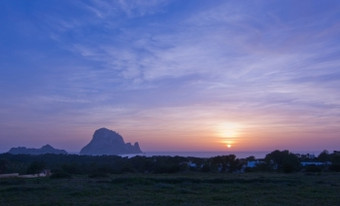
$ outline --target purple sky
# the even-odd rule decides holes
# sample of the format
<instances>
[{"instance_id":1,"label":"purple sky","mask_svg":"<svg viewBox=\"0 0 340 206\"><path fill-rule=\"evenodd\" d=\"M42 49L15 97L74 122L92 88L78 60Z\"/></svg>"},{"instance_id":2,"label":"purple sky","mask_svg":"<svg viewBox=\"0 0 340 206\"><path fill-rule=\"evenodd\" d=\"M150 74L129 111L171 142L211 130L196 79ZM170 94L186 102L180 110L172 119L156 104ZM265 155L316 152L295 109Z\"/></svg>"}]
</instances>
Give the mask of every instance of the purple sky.
<instances>
[{"instance_id":1,"label":"purple sky","mask_svg":"<svg viewBox=\"0 0 340 206\"><path fill-rule=\"evenodd\" d=\"M118 1L20 0L1 0L0 5L0 121L0 152L4 152L15 146L39 147L48 143L55 147L77 152L90 141L94 130L104 127L120 132L128 143L138 141L144 151L205 150L263 150L286 149L294 151L337 150L340 146L340 1L295 0L277 1L144 0Z\"/></svg>"}]
</instances>

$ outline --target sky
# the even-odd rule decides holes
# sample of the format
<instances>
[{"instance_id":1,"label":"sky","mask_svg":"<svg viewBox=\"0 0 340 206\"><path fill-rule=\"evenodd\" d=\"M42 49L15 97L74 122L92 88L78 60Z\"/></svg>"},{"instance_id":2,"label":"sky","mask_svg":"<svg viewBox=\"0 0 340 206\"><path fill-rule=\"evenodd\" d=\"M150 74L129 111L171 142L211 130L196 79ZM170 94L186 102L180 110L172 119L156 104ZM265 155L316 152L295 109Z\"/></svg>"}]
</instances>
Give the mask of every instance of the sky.
<instances>
[{"instance_id":1,"label":"sky","mask_svg":"<svg viewBox=\"0 0 340 206\"><path fill-rule=\"evenodd\" d=\"M271 151L275 149L288 149L292 151L305 151L340 150L340 1L336 0L265 0L250 1L226 0L114 0L110 1L94 0L75 1L63 0L15 0L1 0L0 9L0 152L7 152L11 147L22 146L38 148L46 144L72 152L77 152L90 141L95 130L104 127L120 132L126 142L139 142L143 151Z\"/></svg>"}]
</instances>

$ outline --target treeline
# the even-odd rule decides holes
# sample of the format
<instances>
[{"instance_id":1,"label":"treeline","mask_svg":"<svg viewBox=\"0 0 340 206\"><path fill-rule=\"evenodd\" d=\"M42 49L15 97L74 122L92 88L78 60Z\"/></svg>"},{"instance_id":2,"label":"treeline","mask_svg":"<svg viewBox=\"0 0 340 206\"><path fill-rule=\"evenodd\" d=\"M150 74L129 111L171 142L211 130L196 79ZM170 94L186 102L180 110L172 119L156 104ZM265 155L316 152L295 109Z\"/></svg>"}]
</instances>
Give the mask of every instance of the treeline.
<instances>
[{"instance_id":1,"label":"treeline","mask_svg":"<svg viewBox=\"0 0 340 206\"><path fill-rule=\"evenodd\" d=\"M312 155L308 154L296 154L292 153L287 150L282 151L276 150L268 154L267 154L264 160L258 160L256 166L252 168L246 168L247 171L258 171L281 172L288 173L301 171L308 172L314 172L331 171L340 172L340 152L334 151L333 153L329 153L326 149L317 156Z\"/></svg>"},{"instance_id":2,"label":"treeline","mask_svg":"<svg viewBox=\"0 0 340 206\"><path fill-rule=\"evenodd\" d=\"M88 175L91 177L104 176L110 174L133 173L174 173L190 171L201 172L219 172L223 173L267 171L268 172L292 172L305 171L310 172L333 171L340 171L340 152L328 153L326 150L316 157L312 155L300 155L291 153L287 150L282 151L276 150L266 155L265 159L257 159L250 157L243 159L237 159L235 155L218 156L210 158L180 157L160 156L147 157L143 156L136 156L131 158L116 156L93 156L71 155L57 155L53 154L37 155L24 155L0 154L0 174L12 173L29 174L35 174L47 170L51 171L53 177L69 177L73 175ZM303 162L316 163L312 164L302 165Z\"/></svg>"}]
</instances>

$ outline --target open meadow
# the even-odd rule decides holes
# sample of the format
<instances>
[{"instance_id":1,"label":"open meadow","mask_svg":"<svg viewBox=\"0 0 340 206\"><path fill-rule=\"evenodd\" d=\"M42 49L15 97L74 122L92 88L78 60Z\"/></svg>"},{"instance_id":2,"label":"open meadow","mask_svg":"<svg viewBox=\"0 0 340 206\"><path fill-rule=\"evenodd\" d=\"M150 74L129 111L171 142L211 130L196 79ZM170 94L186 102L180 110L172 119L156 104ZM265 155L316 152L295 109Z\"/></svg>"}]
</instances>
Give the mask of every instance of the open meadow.
<instances>
[{"instance_id":1,"label":"open meadow","mask_svg":"<svg viewBox=\"0 0 340 206\"><path fill-rule=\"evenodd\" d=\"M310 205L340 205L340 173L326 172L328 173L296 173L292 174L264 173L228 174L208 173L150 174L133 174L111 175L104 177L73 176L72 178L65 178L55 179L46 177L30 179L14 178L0 179L0 205L5 206L19 205L23 206L28 205L127 205L231 205Z\"/></svg>"}]
</instances>

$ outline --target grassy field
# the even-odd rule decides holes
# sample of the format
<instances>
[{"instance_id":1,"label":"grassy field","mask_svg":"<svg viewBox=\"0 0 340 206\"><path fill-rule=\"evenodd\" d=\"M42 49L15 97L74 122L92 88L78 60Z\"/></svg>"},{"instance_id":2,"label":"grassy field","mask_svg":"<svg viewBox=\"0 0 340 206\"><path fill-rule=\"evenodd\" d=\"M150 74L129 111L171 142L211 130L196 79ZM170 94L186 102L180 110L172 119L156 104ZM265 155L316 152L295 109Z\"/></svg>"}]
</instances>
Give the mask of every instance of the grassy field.
<instances>
[{"instance_id":1,"label":"grassy field","mask_svg":"<svg viewBox=\"0 0 340 206\"><path fill-rule=\"evenodd\" d=\"M118 205L236 205L268 205L272 206L277 205L340 205L340 173L306 174L301 173L293 174L266 174L262 173L238 174L214 174L188 173L186 174L162 175L146 175L136 174L114 175L103 178L90 178L86 176L79 176L68 179L52 179L48 178L30 179L0 179L0 206L15 205Z\"/></svg>"}]
</instances>

